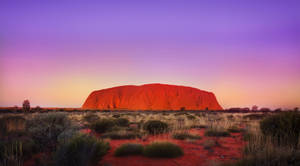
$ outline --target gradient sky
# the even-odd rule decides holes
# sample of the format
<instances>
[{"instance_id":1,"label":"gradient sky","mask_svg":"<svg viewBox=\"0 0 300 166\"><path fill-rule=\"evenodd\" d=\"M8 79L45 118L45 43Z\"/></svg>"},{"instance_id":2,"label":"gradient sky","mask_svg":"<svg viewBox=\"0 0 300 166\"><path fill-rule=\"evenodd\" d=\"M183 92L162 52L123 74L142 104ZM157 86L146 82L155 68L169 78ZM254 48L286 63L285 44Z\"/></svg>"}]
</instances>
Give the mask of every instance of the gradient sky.
<instances>
[{"instance_id":1,"label":"gradient sky","mask_svg":"<svg viewBox=\"0 0 300 166\"><path fill-rule=\"evenodd\" d=\"M254 105L273 108L289 108L300 107L300 1L279 0L240 0L178 1L174 0L130 1L37 1L31 0L27 1L1 0L0 5L0 106L20 106L24 99L30 99L32 106L51 107L80 107L90 92L94 90L115 86L131 84L137 85L149 83L162 83L192 86L200 89L214 92L223 108L236 107L250 107Z\"/></svg>"}]
</instances>

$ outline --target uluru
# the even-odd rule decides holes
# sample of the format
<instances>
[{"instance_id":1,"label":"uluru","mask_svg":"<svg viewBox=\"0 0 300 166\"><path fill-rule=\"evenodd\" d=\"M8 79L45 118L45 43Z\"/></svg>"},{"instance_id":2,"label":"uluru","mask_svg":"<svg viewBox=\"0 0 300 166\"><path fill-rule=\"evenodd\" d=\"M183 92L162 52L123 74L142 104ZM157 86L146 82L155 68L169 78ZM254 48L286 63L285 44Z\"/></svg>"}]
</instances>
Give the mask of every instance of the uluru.
<instances>
[{"instance_id":1,"label":"uluru","mask_svg":"<svg viewBox=\"0 0 300 166\"><path fill-rule=\"evenodd\" d=\"M117 110L222 110L222 108L218 102L214 94L206 91L191 87L173 85L163 84L147 84L139 86L130 85L114 87L111 88L94 91L90 94L84 103L82 107L84 109Z\"/></svg>"}]
</instances>

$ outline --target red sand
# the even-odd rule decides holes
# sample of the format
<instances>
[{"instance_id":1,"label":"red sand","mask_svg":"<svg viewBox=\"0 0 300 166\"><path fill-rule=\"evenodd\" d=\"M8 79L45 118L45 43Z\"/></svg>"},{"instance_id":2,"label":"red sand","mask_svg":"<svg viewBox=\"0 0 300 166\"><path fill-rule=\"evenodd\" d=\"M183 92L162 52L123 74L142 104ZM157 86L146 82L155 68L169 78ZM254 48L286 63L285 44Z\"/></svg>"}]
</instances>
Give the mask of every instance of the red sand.
<instances>
[{"instance_id":1,"label":"red sand","mask_svg":"<svg viewBox=\"0 0 300 166\"><path fill-rule=\"evenodd\" d=\"M204 129L198 130L194 129L190 131L195 134L199 134L202 138L202 139L191 142L186 141L182 140L175 140L171 138L166 134L158 136L154 136L150 137L147 141L137 140L111 140L110 143L111 149L108 154L104 156L102 160L99 162L99 166L103 165L116 166L176 166L180 165L189 166L205 166L213 160L222 161L226 161L235 160L241 157L242 149L245 144L242 139L242 135L238 133L231 133L232 137L222 137L218 138L212 137L204 137ZM114 150L122 144L130 142L135 143L147 144L154 141L167 141L175 143L184 149L184 156L176 158L168 159L155 158L151 158L139 156L114 157L113 154ZM208 139L217 139L220 145L212 148L214 150L207 150L203 148L202 143Z\"/></svg>"},{"instance_id":2,"label":"red sand","mask_svg":"<svg viewBox=\"0 0 300 166\"><path fill-rule=\"evenodd\" d=\"M206 108L210 110L222 110L222 108L219 104L214 94L210 92L205 91L190 87L180 86L161 84L148 84L140 86L134 86L130 85L126 86L115 87L92 92L88 97L82 107L84 109L98 109L105 110L103 109L113 110L117 109L121 110L125 109L126 110L179 110L183 109L188 110L205 110Z\"/></svg>"}]
</instances>

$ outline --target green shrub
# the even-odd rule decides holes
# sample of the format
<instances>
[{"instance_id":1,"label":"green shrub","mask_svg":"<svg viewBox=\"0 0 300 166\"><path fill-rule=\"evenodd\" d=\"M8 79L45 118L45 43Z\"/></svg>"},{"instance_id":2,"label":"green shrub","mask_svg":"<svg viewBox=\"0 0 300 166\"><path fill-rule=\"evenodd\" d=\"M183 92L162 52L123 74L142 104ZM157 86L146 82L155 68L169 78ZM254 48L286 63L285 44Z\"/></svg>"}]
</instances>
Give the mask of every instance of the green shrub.
<instances>
[{"instance_id":1,"label":"green shrub","mask_svg":"<svg viewBox=\"0 0 300 166\"><path fill-rule=\"evenodd\" d=\"M113 132L108 132L103 134L101 137L103 138L118 139L131 139L140 138L142 137L141 134L137 133L138 132L124 131L111 131Z\"/></svg>"},{"instance_id":2,"label":"green shrub","mask_svg":"<svg viewBox=\"0 0 300 166\"><path fill-rule=\"evenodd\" d=\"M164 122L157 120L150 120L146 122L143 127L144 129L145 130L149 132L151 134L158 134L166 132L168 129L168 124Z\"/></svg>"},{"instance_id":3,"label":"green shrub","mask_svg":"<svg viewBox=\"0 0 300 166\"><path fill-rule=\"evenodd\" d=\"M155 142L150 144L146 146L145 147L143 153L145 156L150 157L167 158L172 158L181 156L184 154L182 150L178 145L168 142Z\"/></svg>"},{"instance_id":4,"label":"green shrub","mask_svg":"<svg viewBox=\"0 0 300 166\"><path fill-rule=\"evenodd\" d=\"M260 122L260 128L263 134L267 136L271 136L273 139L273 143L275 143L279 145L291 145L296 148L298 144L299 140L300 132L300 114L296 112L285 112L283 113L277 114L266 118Z\"/></svg>"},{"instance_id":5,"label":"green shrub","mask_svg":"<svg viewBox=\"0 0 300 166\"><path fill-rule=\"evenodd\" d=\"M207 129L205 132L205 136L214 137L225 137L230 136L230 133L227 131L212 129Z\"/></svg>"},{"instance_id":6,"label":"green shrub","mask_svg":"<svg viewBox=\"0 0 300 166\"><path fill-rule=\"evenodd\" d=\"M94 137L87 135L82 134L74 136L69 142L68 142L59 146L59 147L55 154L54 159L56 165L59 166L79 166L96 165L97 163L101 158L103 156L107 153L110 148L109 144L105 142L101 141Z\"/></svg>"},{"instance_id":7,"label":"green shrub","mask_svg":"<svg viewBox=\"0 0 300 166\"><path fill-rule=\"evenodd\" d=\"M32 137L34 141L38 144L41 149L44 148L50 148L50 150L54 150L56 148L55 144L57 143L57 139L60 134L65 131L73 127L71 124L71 122L67 116L63 113L48 113L46 114L42 114L38 115L28 122L26 126L28 132Z\"/></svg>"},{"instance_id":8,"label":"green shrub","mask_svg":"<svg viewBox=\"0 0 300 166\"><path fill-rule=\"evenodd\" d=\"M130 122L129 121L128 119L124 118L118 118L115 120L116 124L116 125L124 127L128 127Z\"/></svg>"},{"instance_id":9,"label":"green shrub","mask_svg":"<svg viewBox=\"0 0 300 166\"><path fill-rule=\"evenodd\" d=\"M114 120L108 119L101 119L97 121L96 120L93 124L92 122L91 128L98 133L103 133L113 128L113 126L114 128L116 124L115 124Z\"/></svg>"},{"instance_id":10,"label":"green shrub","mask_svg":"<svg viewBox=\"0 0 300 166\"><path fill-rule=\"evenodd\" d=\"M131 143L126 143L128 144L124 144L117 148L114 153L115 156L122 156L135 155L139 155L143 153L143 145L139 144Z\"/></svg>"},{"instance_id":11,"label":"green shrub","mask_svg":"<svg viewBox=\"0 0 300 166\"><path fill-rule=\"evenodd\" d=\"M183 140L186 139L200 139L202 138L198 135L194 135L184 132L182 133L176 133L171 136L175 139Z\"/></svg>"}]
</instances>

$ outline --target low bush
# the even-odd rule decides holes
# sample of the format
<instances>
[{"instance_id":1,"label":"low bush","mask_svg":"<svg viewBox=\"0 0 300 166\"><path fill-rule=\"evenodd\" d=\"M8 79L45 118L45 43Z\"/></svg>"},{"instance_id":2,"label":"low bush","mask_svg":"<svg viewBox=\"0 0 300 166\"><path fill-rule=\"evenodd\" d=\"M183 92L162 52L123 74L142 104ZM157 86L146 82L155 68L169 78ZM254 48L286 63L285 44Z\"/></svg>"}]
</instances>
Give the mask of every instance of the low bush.
<instances>
[{"instance_id":1,"label":"low bush","mask_svg":"<svg viewBox=\"0 0 300 166\"><path fill-rule=\"evenodd\" d=\"M146 122L143 127L145 131L146 130L148 133L153 134L158 134L166 132L168 129L168 124L164 122L157 120L150 120Z\"/></svg>"},{"instance_id":2,"label":"low bush","mask_svg":"<svg viewBox=\"0 0 300 166\"><path fill-rule=\"evenodd\" d=\"M115 121L116 125L123 127L128 127L130 122L129 121L128 119L124 118L117 118Z\"/></svg>"},{"instance_id":3,"label":"low bush","mask_svg":"<svg viewBox=\"0 0 300 166\"><path fill-rule=\"evenodd\" d=\"M115 156L122 156L135 155L139 155L143 154L143 145L139 144L131 143L126 143L128 144L124 144L117 148L114 153Z\"/></svg>"},{"instance_id":4,"label":"low bush","mask_svg":"<svg viewBox=\"0 0 300 166\"><path fill-rule=\"evenodd\" d=\"M182 133L176 133L171 136L175 139L183 140L186 139L200 139L202 138L198 135L195 135L184 132Z\"/></svg>"},{"instance_id":5,"label":"low bush","mask_svg":"<svg viewBox=\"0 0 300 166\"><path fill-rule=\"evenodd\" d=\"M230 136L230 133L228 131L222 130L211 129L207 129L205 132L205 136L214 137L225 137Z\"/></svg>"},{"instance_id":6,"label":"low bush","mask_svg":"<svg viewBox=\"0 0 300 166\"><path fill-rule=\"evenodd\" d=\"M26 126L28 133L32 136L33 140L37 143L40 148L41 149L45 148L49 148L50 150L54 150L56 147L57 139L60 134L69 129L73 127L70 120L65 113L45 113L47 114L42 114L38 115L31 120L26 124Z\"/></svg>"},{"instance_id":7,"label":"low bush","mask_svg":"<svg viewBox=\"0 0 300 166\"><path fill-rule=\"evenodd\" d=\"M117 139L130 139L141 138L142 136L142 135L136 132L128 131L112 131L110 132L105 133L100 137L104 138Z\"/></svg>"},{"instance_id":8,"label":"low bush","mask_svg":"<svg viewBox=\"0 0 300 166\"><path fill-rule=\"evenodd\" d=\"M143 153L145 156L150 157L167 158L172 158L181 156L184 154L182 150L178 145L168 142L155 142L150 144L146 146L145 147Z\"/></svg>"},{"instance_id":9,"label":"low bush","mask_svg":"<svg viewBox=\"0 0 300 166\"><path fill-rule=\"evenodd\" d=\"M300 131L300 114L297 112L283 112L285 113L280 113L266 118L260 122L260 128L263 134L267 136L271 136L273 139L273 143L275 143L278 145L290 145L294 147L296 149L299 141Z\"/></svg>"},{"instance_id":10,"label":"low bush","mask_svg":"<svg viewBox=\"0 0 300 166\"><path fill-rule=\"evenodd\" d=\"M110 119L101 119L97 121L96 120L93 124L92 122L91 128L98 133L102 133L106 132L114 127L115 127L116 124L115 124L114 120Z\"/></svg>"},{"instance_id":11,"label":"low bush","mask_svg":"<svg viewBox=\"0 0 300 166\"><path fill-rule=\"evenodd\" d=\"M60 166L79 166L96 165L97 163L101 158L103 156L107 153L110 148L109 144L89 135L80 134L75 136L68 142L64 144L61 144L56 152L54 157L55 165Z\"/></svg>"}]
</instances>

